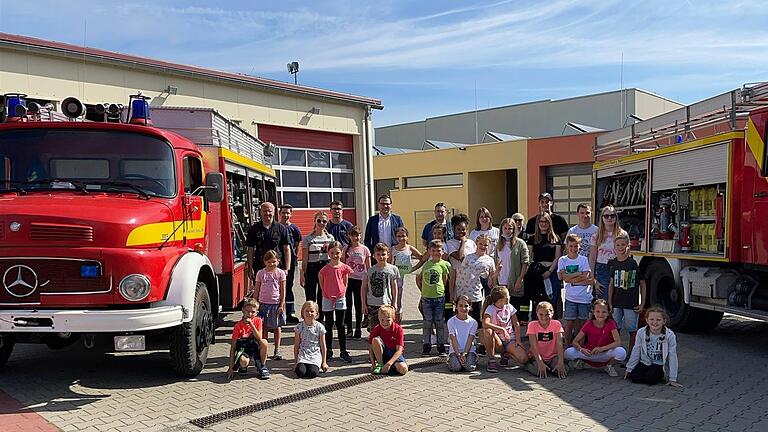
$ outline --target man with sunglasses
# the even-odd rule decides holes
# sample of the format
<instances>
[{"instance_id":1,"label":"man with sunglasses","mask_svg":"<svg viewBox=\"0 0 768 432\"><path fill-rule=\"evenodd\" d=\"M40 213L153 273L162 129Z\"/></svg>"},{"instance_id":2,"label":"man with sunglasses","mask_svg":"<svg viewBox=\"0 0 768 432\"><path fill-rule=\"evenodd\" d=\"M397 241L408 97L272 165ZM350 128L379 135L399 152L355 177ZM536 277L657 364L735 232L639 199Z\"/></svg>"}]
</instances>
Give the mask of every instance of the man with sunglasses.
<instances>
[{"instance_id":1,"label":"man with sunglasses","mask_svg":"<svg viewBox=\"0 0 768 432\"><path fill-rule=\"evenodd\" d=\"M378 198L378 205L379 213L370 217L367 222L364 238L364 245L368 247L373 257L374 252L374 248L377 243L383 243L389 246L394 246L397 242L395 233L398 228L404 226L402 219L397 215L392 212L392 200L390 196L385 194Z\"/></svg>"},{"instance_id":2,"label":"man with sunglasses","mask_svg":"<svg viewBox=\"0 0 768 432\"><path fill-rule=\"evenodd\" d=\"M279 223L275 223L275 205L270 202L265 202L260 205L259 210L261 220L253 224L249 229L246 236L247 256L247 268L249 272L246 284L246 291L248 291L249 281L253 279L257 271L264 268L263 257L268 250L274 250L277 254L281 261L280 267L284 269L288 269L292 267L290 242L287 228L283 225Z\"/></svg>"},{"instance_id":3,"label":"man with sunglasses","mask_svg":"<svg viewBox=\"0 0 768 432\"><path fill-rule=\"evenodd\" d=\"M350 222L343 219L343 203L338 200L330 202L330 209L331 217L327 226L327 231L334 237L336 241L340 242L345 248L349 246L348 232L354 225Z\"/></svg>"},{"instance_id":4,"label":"man with sunglasses","mask_svg":"<svg viewBox=\"0 0 768 432\"><path fill-rule=\"evenodd\" d=\"M553 229L559 238L562 245L569 229L568 224L564 218L552 211L553 201L551 194L547 192L541 192L538 198L539 208L538 215L531 217L527 222L526 227L526 232L529 236L533 236L535 233L538 216L539 214L548 213L552 220Z\"/></svg>"},{"instance_id":5,"label":"man with sunglasses","mask_svg":"<svg viewBox=\"0 0 768 432\"><path fill-rule=\"evenodd\" d=\"M445 229L445 242L453 238L453 230L450 221L447 217L447 209L445 203L439 201L434 208L435 219L424 226L421 237L422 239L423 245L427 250L429 242L433 239L432 234L434 226L443 226Z\"/></svg>"}]
</instances>

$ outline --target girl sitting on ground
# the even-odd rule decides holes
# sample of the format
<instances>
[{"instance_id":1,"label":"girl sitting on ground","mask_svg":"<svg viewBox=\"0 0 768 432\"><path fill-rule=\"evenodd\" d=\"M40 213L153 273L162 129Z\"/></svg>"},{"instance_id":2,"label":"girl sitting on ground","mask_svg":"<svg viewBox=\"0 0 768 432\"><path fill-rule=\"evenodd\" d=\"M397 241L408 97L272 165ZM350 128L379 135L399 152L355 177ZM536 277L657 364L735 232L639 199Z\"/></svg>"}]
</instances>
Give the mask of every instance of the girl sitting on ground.
<instances>
[{"instance_id":1,"label":"girl sitting on ground","mask_svg":"<svg viewBox=\"0 0 768 432\"><path fill-rule=\"evenodd\" d=\"M618 328L610 313L607 301L599 299L592 304L592 314L593 318L585 323L572 342L572 346L567 349L564 354L567 361L575 360L574 369L584 369L584 361L591 366L599 368L603 366L610 377L618 377L614 364L626 359L626 351L621 345L621 340Z\"/></svg>"},{"instance_id":2,"label":"girl sitting on ground","mask_svg":"<svg viewBox=\"0 0 768 432\"><path fill-rule=\"evenodd\" d=\"M668 319L665 311L659 306L654 306L646 310L646 326L638 330L635 342L627 367L625 378L629 377L634 383L643 383L651 385L663 382L666 375L668 379L667 384L674 387L683 387L677 380L678 368L678 360L676 351L677 345L675 332L666 327Z\"/></svg>"},{"instance_id":3,"label":"girl sitting on ground","mask_svg":"<svg viewBox=\"0 0 768 432\"><path fill-rule=\"evenodd\" d=\"M507 366L511 356L520 364L526 364L529 360L524 346L519 339L520 335L520 327L516 315L516 310L509 303L509 292L506 287L498 286L493 289L483 304L483 328L480 332L481 343L485 346L488 358L487 371L493 373L497 372L497 365L495 355L497 351L501 353L500 366Z\"/></svg>"},{"instance_id":4,"label":"girl sitting on ground","mask_svg":"<svg viewBox=\"0 0 768 432\"><path fill-rule=\"evenodd\" d=\"M326 361L326 344L324 336L326 332L325 327L317 319L319 312L317 303L313 301L307 301L302 305L301 314L302 321L296 326L294 335L294 370L298 378L307 378L309 379L317 377L320 370L324 372L328 371L328 365Z\"/></svg>"}]
</instances>

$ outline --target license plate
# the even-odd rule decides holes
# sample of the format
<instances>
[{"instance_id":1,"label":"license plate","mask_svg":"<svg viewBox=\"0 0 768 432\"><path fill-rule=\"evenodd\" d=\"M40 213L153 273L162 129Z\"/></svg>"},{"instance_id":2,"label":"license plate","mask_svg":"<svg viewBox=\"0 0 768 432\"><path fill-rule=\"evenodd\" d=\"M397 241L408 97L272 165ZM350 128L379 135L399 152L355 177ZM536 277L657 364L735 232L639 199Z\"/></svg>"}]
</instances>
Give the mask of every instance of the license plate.
<instances>
[{"instance_id":1,"label":"license plate","mask_svg":"<svg viewBox=\"0 0 768 432\"><path fill-rule=\"evenodd\" d=\"M146 349L145 335L123 335L121 336L114 336L114 346L116 351L142 351Z\"/></svg>"}]
</instances>

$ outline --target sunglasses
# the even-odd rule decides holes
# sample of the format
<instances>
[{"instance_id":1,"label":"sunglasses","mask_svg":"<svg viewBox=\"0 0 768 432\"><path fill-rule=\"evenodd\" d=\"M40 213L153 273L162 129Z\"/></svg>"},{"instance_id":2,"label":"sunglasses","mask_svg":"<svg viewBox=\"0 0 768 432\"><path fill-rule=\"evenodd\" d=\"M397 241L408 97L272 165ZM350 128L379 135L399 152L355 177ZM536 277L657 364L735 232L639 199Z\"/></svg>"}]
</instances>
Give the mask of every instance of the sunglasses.
<instances>
[{"instance_id":1,"label":"sunglasses","mask_svg":"<svg viewBox=\"0 0 768 432\"><path fill-rule=\"evenodd\" d=\"M316 219L316 222L319 223L323 224L327 224L328 221L325 219Z\"/></svg>"},{"instance_id":2,"label":"sunglasses","mask_svg":"<svg viewBox=\"0 0 768 432\"><path fill-rule=\"evenodd\" d=\"M513 219L514 222L523 222L523 219Z\"/></svg>"},{"instance_id":3,"label":"sunglasses","mask_svg":"<svg viewBox=\"0 0 768 432\"><path fill-rule=\"evenodd\" d=\"M616 214L605 214L601 216L605 219L614 219L616 218Z\"/></svg>"}]
</instances>

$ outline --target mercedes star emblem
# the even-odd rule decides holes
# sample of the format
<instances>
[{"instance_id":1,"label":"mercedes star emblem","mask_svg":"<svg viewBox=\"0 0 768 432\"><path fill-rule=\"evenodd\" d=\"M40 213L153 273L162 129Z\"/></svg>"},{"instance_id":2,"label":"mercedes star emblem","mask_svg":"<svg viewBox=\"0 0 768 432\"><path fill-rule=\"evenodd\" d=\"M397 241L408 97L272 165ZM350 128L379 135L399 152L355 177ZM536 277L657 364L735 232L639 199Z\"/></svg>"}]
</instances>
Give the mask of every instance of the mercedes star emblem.
<instances>
[{"instance_id":1,"label":"mercedes star emblem","mask_svg":"<svg viewBox=\"0 0 768 432\"><path fill-rule=\"evenodd\" d=\"M19 298L28 296L35 292L38 287L46 285L49 281L39 285L38 276L34 270L27 265L18 264L8 268L3 275L3 285L6 291L12 296Z\"/></svg>"}]
</instances>

